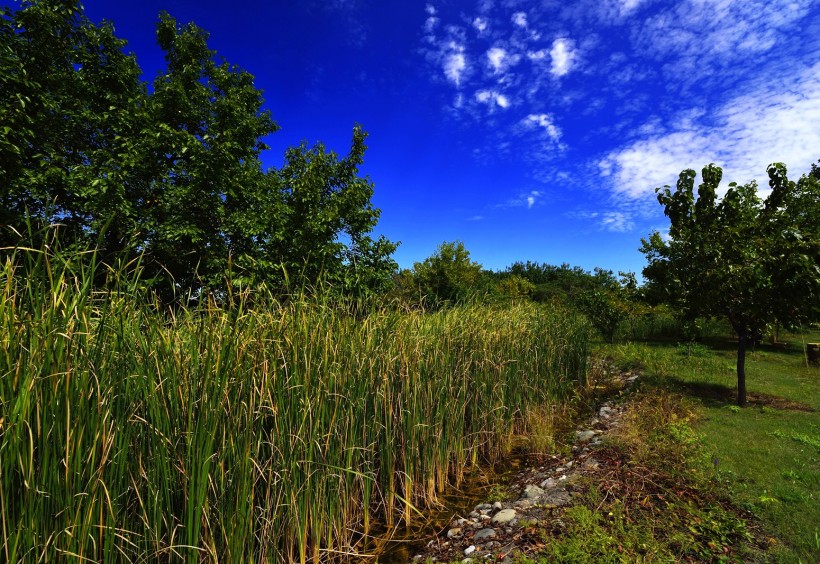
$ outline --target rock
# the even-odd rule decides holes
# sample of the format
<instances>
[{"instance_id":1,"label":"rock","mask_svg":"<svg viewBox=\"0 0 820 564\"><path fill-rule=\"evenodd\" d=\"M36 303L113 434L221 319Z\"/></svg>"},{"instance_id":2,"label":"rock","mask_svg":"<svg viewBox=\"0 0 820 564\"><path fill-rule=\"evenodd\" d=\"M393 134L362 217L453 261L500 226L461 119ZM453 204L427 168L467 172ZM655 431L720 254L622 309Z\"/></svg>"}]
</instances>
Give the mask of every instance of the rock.
<instances>
[{"instance_id":1,"label":"rock","mask_svg":"<svg viewBox=\"0 0 820 564\"><path fill-rule=\"evenodd\" d=\"M500 510L502 509L502 505L500 501L497 501L492 505L492 509L495 510Z\"/></svg>"},{"instance_id":2,"label":"rock","mask_svg":"<svg viewBox=\"0 0 820 564\"><path fill-rule=\"evenodd\" d=\"M540 484L542 488L547 488L547 489L555 487L557 485L557 481L553 478L549 478L545 480Z\"/></svg>"},{"instance_id":3,"label":"rock","mask_svg":"<svg viewBox=\"0 0 820 564\"><path fill-rule=\"evenodd\" d=\"M610 407L608 406L604 406L600 408L599 413L599 417L603 419L606 419L610 417L614 414L614 410Z\"/></svg>"},{"instance_id":4,"label":"rock","mask_svg":"<svg viewBox=\"0 0 820 564\"><path fill-rule=\"evenodd\" d=\"M498 535L495 530L491 528L485 528L476 532L472 540L478 541L484 539L494 538Z\"/></svg>"},{"instance_id":5,"label":"rock","mask_svg":"<svg viewBox=\"0 0 820 564\"><path fill-rule=\"evenodd\" d=\"M577 441L583 443L591 440L595 436L595 432L591 430L585 430L583 431L576 431L576 437Z\"/></svg>"},{"instance_id":6,"label":"rock","mask_svg":"<svg viewBox=\"0 0 820 564\"><path fill-rule=\"evenodd\" d=\"M494 506L491 504L487 503L483 503L478 505L474 508L474 509L479 512L485 510L492 510Z\"/></svg>"},{"instance_id":7,"label":"rock","mask_svg":"<svg viewBox=\"0 0 820 564\"><path fill-rule=\"evenodd\" d=\"M517 512L513 509L503 509L495 515L492 519L492 523L503 525L508 523L517 517Z\"/></svg>"},{"instance_id":8,"label":"rock","mask_svg":"<svg viewBox=\"0 0 820 564\"><path fill-rule=\"evenodd\" d=\"M523 496L528 499L533 499L545 493L543 489L535 485L527 485L524 490Z\"/></svg>"},{"instance_id":9,"label":"rock","mask_svg":"<svg viewBox=\"0 0 820 564\"><path fill-rule=\"evenodd\" d=\"M570 492L563 488L558 488L547 493L541 500L541 505L546 508L554 508L563 506L568 504L572 496Z\"/></svg>"},{"instance_id":10,"label":"rock","mask_svg":"<svg viewBox=\"0 0 820 564\"><path fill-rule=\"evenodd\" d=\"M475 545L471 545L464 550L464 555L467 556L468 556L474 552L475 552L476 548Z\"/></svg>"},{"instance_id":11,"label":"rock","mask_svg":"<svg viewBox=\"0 0 820 564\"><path fill-rule=\"evenodd\" d=\"M447 533L447 538L451 539L462 534L462 529L459 527L454 527L456 528L451 528Z\"/></svg>"}]
</instances>

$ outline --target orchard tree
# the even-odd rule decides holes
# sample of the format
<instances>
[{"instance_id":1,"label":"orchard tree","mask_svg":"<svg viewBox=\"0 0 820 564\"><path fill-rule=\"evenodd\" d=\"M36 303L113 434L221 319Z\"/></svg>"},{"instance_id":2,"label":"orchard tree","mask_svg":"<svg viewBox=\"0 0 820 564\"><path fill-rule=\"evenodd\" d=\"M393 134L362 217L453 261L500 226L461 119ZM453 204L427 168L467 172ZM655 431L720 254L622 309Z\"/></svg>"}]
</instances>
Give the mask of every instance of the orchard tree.
<instances>
[{"instance_id":1,"label":"orchard tree","mask_svg":"<svg viewBox=\"0 0 820 564\"><path fill-rule=\"evenodd\" d=\"M731 184L721 200L717 192L723 171L713 164L704 167L696 198L694 192L695 173L692 169L681 172L675 191L667 187L657 189L658 199L670 221L669 237L665 240L657 231L643 241L641 250L649 261L642 274L663 295L665 301L680 311L687 320L702 317L725 317L738 337L737 364L737 402L741 407L747 404L745 361L747 347L772 324L795 327L820 317L820 180L811 175L804 176L796 183L788 180L786 167L779 162L768 167L770 195L762 202L755 181L745 185Z\"/></svg>"}]
</instances>

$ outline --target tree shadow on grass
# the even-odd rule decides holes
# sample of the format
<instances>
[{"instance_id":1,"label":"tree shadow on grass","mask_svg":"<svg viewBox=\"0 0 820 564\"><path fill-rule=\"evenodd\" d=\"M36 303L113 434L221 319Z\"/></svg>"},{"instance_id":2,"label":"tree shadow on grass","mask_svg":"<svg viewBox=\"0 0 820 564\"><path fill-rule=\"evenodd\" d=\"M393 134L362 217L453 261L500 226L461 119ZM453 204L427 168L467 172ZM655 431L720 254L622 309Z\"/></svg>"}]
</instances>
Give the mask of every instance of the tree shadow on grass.
<instances>
[{"instance_id":1,"label":"tree shadow on grass","mask_svg":"<svg viewBox=\"0 0 820 564\"><path fill-rule=\"evenodd\" d=\"M761 352L780 354L791 356L805 356L804 343L799 340L791 340L785 341L780 341L773 343L766 340L761 341L749 345L747 349L748 353ZM711 350L737 354L738 342L737 338L722 336L724 337L709 337L701 339L699 342L707 347Z\"/></svg>"},{"instance_id":2,"label":"tree shadow on grass","mask_svg":"<svg viewBox=\"0 0 820 564\"><path fill-rule=\"evenodd\" d=\"M669 381L677 391L687 396L700 400L705 406L718 408L736 404L737 396L736 388L720 384L687 382L673 377ZM814 412L814 408L804 403L773 395L755 392L747 392L747 402L749 408L766 408L778 410L791 411Z\"/></svg>"}]
</instances>

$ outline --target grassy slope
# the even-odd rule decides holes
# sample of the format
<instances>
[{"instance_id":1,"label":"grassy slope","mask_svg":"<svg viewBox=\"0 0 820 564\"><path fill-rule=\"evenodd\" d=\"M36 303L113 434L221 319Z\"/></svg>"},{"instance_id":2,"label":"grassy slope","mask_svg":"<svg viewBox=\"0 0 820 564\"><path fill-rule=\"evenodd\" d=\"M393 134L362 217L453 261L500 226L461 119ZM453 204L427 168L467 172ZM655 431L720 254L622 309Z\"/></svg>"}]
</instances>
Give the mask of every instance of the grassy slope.
<instances>
[{"instance_id":1,"label":"grassy slope","mask_svg":"<svg viewBox=\"0 0 820 564\"><path fill-rule=\"evenodd\" d=\"M747 358L747 374L751 405L743 411L734 407L735 363L734 343L727 339L715 339L703 346L685 347L668 344L636 344L615 346L607 351L622 363L644 365L653 384L683 392L699 406L700 415L697 430L702 433L705 447L717 461L718 477L724 481L736 503L759 516L768 533L779 540L771 554L777 561L798 562L820 561L820 500L817 493L820 489L820 369L807 367L802 352L804 342L820 341L820 332L801 336L783 337L791 344L783 350L765 344Z\"/></svg>"}]
</instances>

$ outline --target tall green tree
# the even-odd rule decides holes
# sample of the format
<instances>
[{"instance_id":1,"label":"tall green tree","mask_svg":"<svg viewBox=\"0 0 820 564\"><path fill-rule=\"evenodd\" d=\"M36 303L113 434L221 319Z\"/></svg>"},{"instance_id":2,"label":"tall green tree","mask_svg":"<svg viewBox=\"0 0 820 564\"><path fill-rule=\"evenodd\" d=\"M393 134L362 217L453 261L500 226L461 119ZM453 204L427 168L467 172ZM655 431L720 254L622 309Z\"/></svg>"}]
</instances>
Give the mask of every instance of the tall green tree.
<instances>
[{"instance_id":1,"label":"tall green tree","mask_svg":"<svg viewBox=\"0 0 820 564\"><path fill-rule=\"evenodd\" d=\"M370 237L380 213L372 204L373 182L358 173L366 151L364 130L355 127L350 155L341 159L321 145L289 149L281 170L262 170L263 138L278 130L250 73L219 59L207 44L208 34L193 24L181 25L167 13L160 13L156 40L165 54L166 68L158 74L150 91L141 80L139 67L108 23L96 25L84 15L78 0L30 0L18 10L0 10L0 246L7 247L19 242L18 233L29 228L36 234L49 225L60 224L61 243L87 247L100 244L103 258L142 256L147 273L164 299L225 288L226 281L281 290L291 283L315 285L322 280L339 292L365 294L384 290L397 266L391 257L397 245L384 238Z\"/></svg>"},{"instance_id":2,"label":"tall green tree","mask_svg":"<svg viewBox=\"0 0 820 564\"><path fill-rule=\"evenodd\" d=\"M669 239L664 239L657 231L642 243L641 250L649 261L642 274L661 293L667 302L681 311L685 318L725 316L738 336L737 367L737 402L741 407L747 404L745 361L747 347L773 323L789 328L818 319L820 292L820 181L809 174L795 182L788 180L785 164L777 163L768 167L770 195L762 202L755 181L742 186L732 183L722 199L717 198L722 169L712 164L704 167L696 198L694 192L695 173L692 169L681 172L675 191L667 187L658 190L658 199L670 221Z\"/></svg>"},{"instance_id":3,"label":"tall green tree","mask_svg":"<svg viewBox=\"0 0 820 564\"><path fill-rule=\"evenodd\" d=\"M168 13L161 13L157 28L157 42L165 53L166 70L155 79L153 92L146 101L146 123L137 144L140 172L132 181L139 186L139 220L144 249L157 275L167 272L179 288L219 287L231 267L250 268L259 256L259 242L274 237L281 224L281 203L262 169L260 154L266 147L261 139L279 128L263 107L263 98L249 73L217 58L207 45L208 34L193 24L181 26Z\"/></svg>"},{"instance_id":4,"label":"tall green tree","mask_svg":"<svg viewBox=\"0 0 820 564\"><path fill-rule=\"evenodd\" d=\"M145 89L139 78L140 71L133 57L123 52L125 42L115 37L113 27L108 23L97 26L84 17L78 3L70 0L24 2L21 10L0 9L0 225L5 227L0 234L0 246L13 245L17 239L9 227L20 230L30 226L36 231L50 224L60 223L64 243L86 243L96 237L103 225L113 219L112 224L121 227L130 224L131 198L125 192L126 181L133 173L130 140L135 133L134 118L144 100Z\"/></svg>"},{"instance_id":5,"label":"tall green tree","mask_svg":"<svg viewBox=\"0 0 820 564\"><path fill-rule=\"evenodd\" d=\"M270 242L266 249L267 261L285 268L296 283L313 284L321 280L341 289L365 294L382 291L389 286L392 275L398 267L391 257L397 246L383 237L374 240L370 235L381 213L371 203L375 185L369 178L360 176L359 167L364 163L366 132L356 125L348 155L340 159L336 153L319 144L309 148L306 144L286 150L284 167L268 175L281 199L280 236Z\"/></svg>"}]
</instances>

